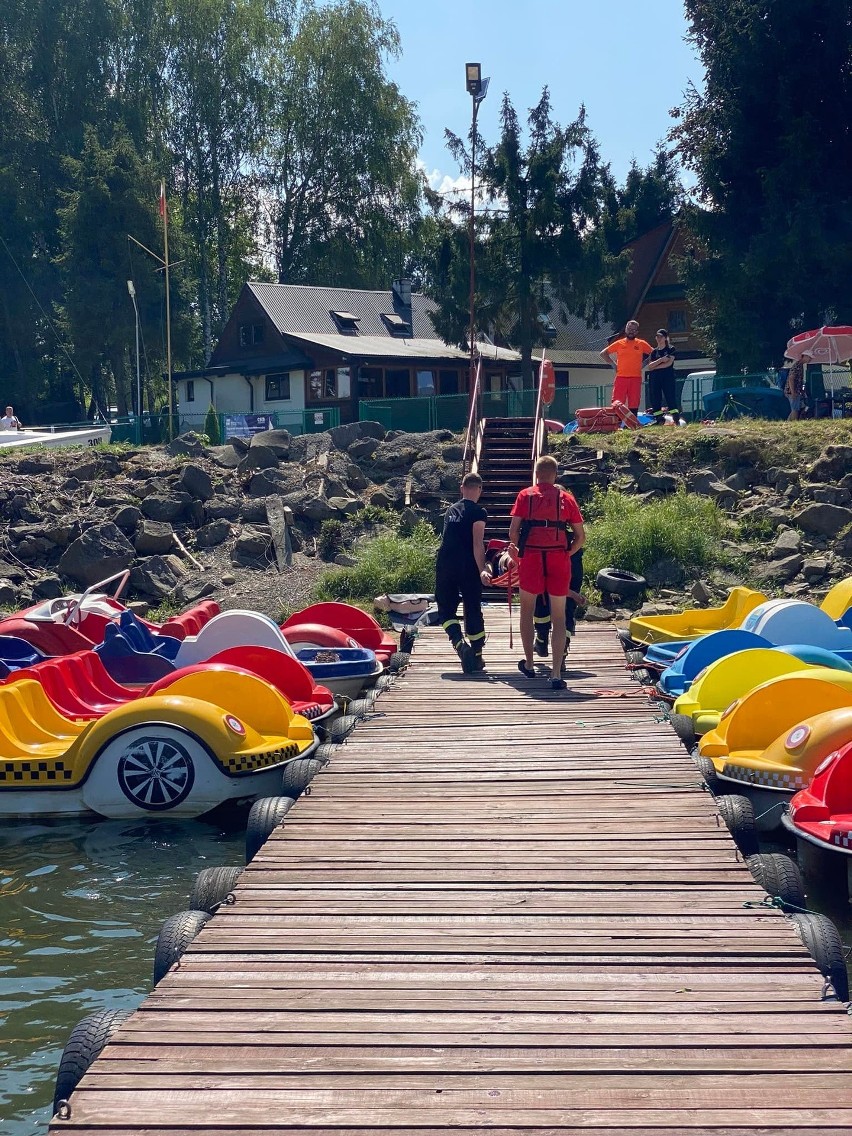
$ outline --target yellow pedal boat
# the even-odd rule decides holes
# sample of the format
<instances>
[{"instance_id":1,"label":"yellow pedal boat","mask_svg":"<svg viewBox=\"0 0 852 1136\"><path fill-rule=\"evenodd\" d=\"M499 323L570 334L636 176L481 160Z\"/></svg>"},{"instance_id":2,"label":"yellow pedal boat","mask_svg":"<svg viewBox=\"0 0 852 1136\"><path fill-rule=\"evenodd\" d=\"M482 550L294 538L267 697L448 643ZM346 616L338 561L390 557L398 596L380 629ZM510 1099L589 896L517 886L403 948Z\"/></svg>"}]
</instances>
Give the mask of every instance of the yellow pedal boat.
<instances>
[{"instance_id":1,"label":"yellow pedal boat","mask_svg":"<svg viewBox=\"0 0 852 1136\"><path fill-rule=\"evenodd\" d=\"M24 680L0 687L0 816L98 815L111 818L148 816L197 817L223 804L279 793L283 764L309 752L317 743L310 721L295 713L276 688L254 675L236 671L193 674L175 682L165 693L134 700L93 721L71 720L56 710L37 681Z\"/></svg>"},{"instance_id":2,"label":"yellow pedal boat","mask_svg":"<svg viewBox=\"0 0 852 1136\"><path fill-rule=\"evenodd\" d=\"M665 615L633 617L629 625L629 635L635 642L650 645L667 642L687 641L715 631L737 628L751 611L760 604L766 602L767 598L763 593L739 585L731 590L724 605L718 608L687 609L682 612Z\"/></svg>"}]
</instances>

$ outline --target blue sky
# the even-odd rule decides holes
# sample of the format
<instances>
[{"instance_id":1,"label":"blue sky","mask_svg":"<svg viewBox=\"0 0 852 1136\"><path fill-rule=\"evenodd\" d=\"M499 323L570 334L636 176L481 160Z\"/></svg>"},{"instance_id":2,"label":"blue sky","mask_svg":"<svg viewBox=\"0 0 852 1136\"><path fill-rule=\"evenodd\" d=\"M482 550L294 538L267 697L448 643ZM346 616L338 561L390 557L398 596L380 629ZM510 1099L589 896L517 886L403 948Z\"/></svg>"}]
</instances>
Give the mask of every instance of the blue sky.
<instances>
[{"instance_id":1,"label":"blue sky","mask_svg":"<svg viewBox=\"0 0 852 1136\"><path fill-rule=\"evenodd\" d=\"M573 120L581 103L586 105L588 123L618 181L622 181L634 156L641 165L649 163L654 147L673 125L668 110L679 103L690 80L700 87L703 71L690 45L685 42L686 24L680 0L561 0L377 0L382 14L395 22L402 40L402 58L389 64L389 73L407 97L417 103L425 134L420 156L435 188L445 188L460 174L444 145L445 126L464 136L470 126L471 100L464 87L464 62L479 61L492 84L480 111L480 131L489 144L497 140L502 92L507 91L522 121L546 84L550 89L554 117L560 124Z\"/></svg>"}]
</instances>

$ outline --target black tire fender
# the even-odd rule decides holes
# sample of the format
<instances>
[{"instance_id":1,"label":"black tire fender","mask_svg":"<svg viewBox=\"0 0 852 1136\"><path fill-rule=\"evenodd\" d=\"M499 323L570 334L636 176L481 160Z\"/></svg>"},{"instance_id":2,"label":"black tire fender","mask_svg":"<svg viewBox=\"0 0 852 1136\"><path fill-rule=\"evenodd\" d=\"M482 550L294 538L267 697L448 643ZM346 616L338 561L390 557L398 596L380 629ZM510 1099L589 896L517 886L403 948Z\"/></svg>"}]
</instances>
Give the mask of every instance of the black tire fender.
<instances>
[{"instance_id":1,"label":"black tire fender","mask_svg":"<svg viewBox=\"0 0 852 1136\"><path fill-rule=\"evenodd\" d=\"M280 824L295 802L294 798L281 795L272 797L261 798L252 805L247 821L246 834L246 864L252 860L271 834Z\"/></svg>"},{"instance_id":2,"label":"black tire fender","mask_svg":"<svg viewBox=\"0 0 852 1136\"><path fill-rule=\"evenodd\" d=\"M796 864L790 857L780 853L761 853L747 857L746 863L755 880L772 898L776 898L780 901L782 908L803 908L805 904L805 897L802 877Z\"/></svg>"},{"instance_id":3,"label":"black tire fender","mask_svg":"<svg viewBox=\"0 0 852 1136\"><path fill-rule=\"evenodd\" d=\"M335 744L331 742L325 742L320 745L312 752L311 757L319 761L322 765L326 765L338 751L339 747Z\"/></svg>"},{"instance_id":4,"label":"black tire fender","mask_svg":"<svg viewBox=\"0 0 852 1136\"><path fill-rule=\"evenodd\" d=\"M333 743L340 744L351 734L357 724L358 719L348 714L344 714L332 721L326 729L326 740Z\"/></svg>"},{"instance_id":5,"label":"black tire fender","mask_svg":"<svg viewBox=\"0 0 852 1136\"><path fill-rule=\"evenodd\" d=\"M218 907L232 891L243 870L241 867L218 866L203 869L198 873L188 900L188 910L205 911L212 915Z\"/></svg>"},{"instance_id":6,"label":"black tire fender","mask_svg":"<svg viewBox=\"0 0 852 1136\"><path fill-rule=\"evenodd\" d=\"M693 718L690 716L677 713L672 713L669 718L670 723L677 736L687 749L690 750L695 746L697 739Z\"/></svg>"},{"instance_id":7,"label":"black tire fender","mask_svg":"<svg viewBox=\"0 0 852 1136\"><path fill-rule=\"evenodd\" d=\"M747 857L759 853L759 848L754 811L751 801L743 795L731 794L724 794L716 797L716 805L722 818L742 855Z\"/></svg>"},{"instance_id":8,"label":"black tire fender","mask_svg":"<svg viewBox=\"0 0 852 1136\"><path fill-rule=\"evenodd\" d=\"M281 790L285 797L296 799L310 783L325 763L313 756L297 759L286 764L283 769Z\"/></svg>"},{"instance_id":9,"label":"black tire fender","mask_svg":"<svg viewBox=\"0 0 852 1136\"><path fill-rule=\"evenodd\" d=\"M407 667L410 661L410 653L406 651L397 651L391 655L387 665L387 669L392 675Z\"/></svg>"},{"instance_id":10,"label":"black tire fender","mask_svg":"<svg viewBox=\"0 0 852 1136\"><path fill-rule=\"evenodd\" d=\"M840 1002L849 1002L849 980L846 968L844 948L836 926L826 915L814 913L797 913L790 916L791 921L809 953L814 960L821 974L830 981Z\"/></svg>"},{"instance_id":11,"label":"black tire fender","mask_svg":"<svg viewBox=\"0 0 852 1136\"><path fill-rule=\"evenodd\" d=\"M153 986L157 985L179 959L211 916L209 912L200 910L186 910L169 917L162 926L156 944L153 969Z\"/></svg>"},{"instance_id":12,"label":"black tire fender","mask_svg":"<svg viewBox=\"0 0 852 1136\"><path fill-rule=\"evenodd\" d=\"M367 697L361 697L350 702L346 710L346 715L361 720L371 711L373 700Z\"/></svg>"},{"instance_id":13,"label":"black tire fender","mask_svg":"<svg viewBox=\"0 0 852 1136\"><path fill-rule=\"evenodd\" d=\"M693 759L703 780L705 785L709 791L715 795L720 792L722 786L717 772L710 758L697 754L693 754Z\"/></svg>"},{"instance_id":14,"label":"black tire fender","mask_svg":"<svg viewBox=\"0 0 852 1136\"><path fill-rule=\"evenodd\" d=\"M100 1010L81 1019L73 1028L61 1056L56 1077L53 1104L54 1115L58 1110L60 1103L67 1100L91 1065L100 1054L113 1034L126 1019L130 1017L132 1011L114 1010Z\"/></svg>"},{"instance_id":15,"label":"black tire fender","mask_svg":"<svg viewBox=\"0 0 852 1136\"><path fill-rule=\"evenodd\" d=\"M641 575L621 569L608 567L600 569L596 577L596 585L600 591L627 598L631 598L637 596L647 589L647 581Z\"/></svg>"}]
</instances>

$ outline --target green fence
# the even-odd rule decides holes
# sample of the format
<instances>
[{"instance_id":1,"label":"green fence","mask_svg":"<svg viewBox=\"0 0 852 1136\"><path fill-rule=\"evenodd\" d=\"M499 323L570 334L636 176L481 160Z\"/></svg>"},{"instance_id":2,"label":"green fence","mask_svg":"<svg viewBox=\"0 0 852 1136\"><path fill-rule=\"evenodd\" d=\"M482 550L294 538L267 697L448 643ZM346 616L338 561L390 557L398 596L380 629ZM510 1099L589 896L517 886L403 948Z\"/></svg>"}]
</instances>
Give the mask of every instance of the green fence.
<instances>
[{"instance_id":1,"label":"green fence","mask_svg":"<svg viewBox=\"0 0 852 1136\"><path fill-rule=\"evenodd\" d=\"M389 429L420 432L443 428L459 432L466 430L469 409L468 395L462 394L428 397L408 398L366 399L359 402L359 419L377 421ZM482 392L481 413L483 418L532 418L535 413L537 392L531 389L518 391L487 391ZM563 388L558 390L553 404L547 411L547 417L565 422L571 421L577 408L609 404L609 386L597 386Z\"/></svg>"},{"instance_id":2,"label":"green fence","mask_svg":"<svg viewBox=\"0 0 852 1136\"><path fill-rule=\"evenodd\" d=\"M133 444L159 444L169 439L169 415L164 412L155 414L143 414L141 421L134 416L121 417L110 422L113 442L125 442ZM288 412L275 411L263 415L269 422L270 428L285 429L294 435L318 433L340 425L340 410L337 406ZM192 431L204 434L207 414L174 414L174 434ZM228 437L226 419L246 416L218 413L220 436L223 441ZM78 426L91 426L93 423L83 423Z\"/></svg>"}]
</instances>

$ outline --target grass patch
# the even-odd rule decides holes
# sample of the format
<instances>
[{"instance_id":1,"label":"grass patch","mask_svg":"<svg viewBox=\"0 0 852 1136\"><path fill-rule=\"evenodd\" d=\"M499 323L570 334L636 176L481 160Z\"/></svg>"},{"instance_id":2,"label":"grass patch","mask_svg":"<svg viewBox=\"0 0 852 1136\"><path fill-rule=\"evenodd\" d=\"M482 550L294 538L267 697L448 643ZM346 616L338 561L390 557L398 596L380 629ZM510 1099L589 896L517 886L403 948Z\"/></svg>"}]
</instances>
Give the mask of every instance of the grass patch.
<instances>
[{"instance_id":1,"label":"grass patch","mask_svg":"<svg viewBox=\"0 0 852 1136\"><path fill-rule=\"evenodd\" d=\"M668 559L675 561L686 571L708 568L720 562L720 542L726 528L725 517L712 500L683 491L650 502L611 489L595 492L586 510L587 534L586 571L592 579L602 567L613 567L644 574L658 561Z\"/></svg>"},{"instance_id":2,"label":"grass patch","mask_svg":"<svg viewBox=\"0 0 852 1136\"><path fill-rule=\"evenodd\" d=\"M356 565L348 568L333 568L323 573L318 580L313 593L314 601L334 600L367 602L384 593L433 592L435 583L435 558L440 539L428 523L421 521L413 529L409 537L393 533L383 533L363 542L355 547Z\"/></svg>"}]
</instances>

